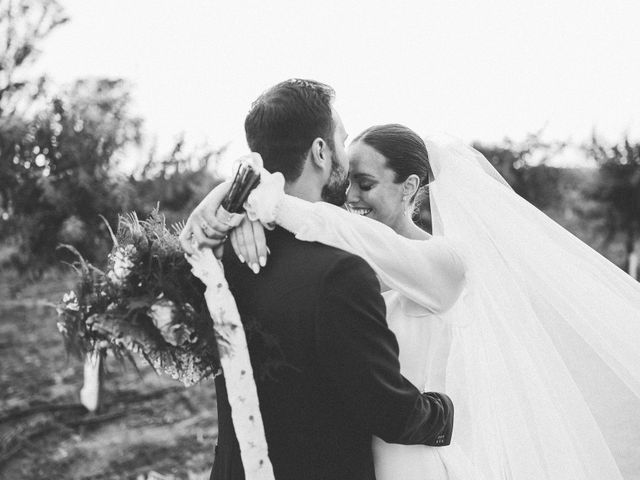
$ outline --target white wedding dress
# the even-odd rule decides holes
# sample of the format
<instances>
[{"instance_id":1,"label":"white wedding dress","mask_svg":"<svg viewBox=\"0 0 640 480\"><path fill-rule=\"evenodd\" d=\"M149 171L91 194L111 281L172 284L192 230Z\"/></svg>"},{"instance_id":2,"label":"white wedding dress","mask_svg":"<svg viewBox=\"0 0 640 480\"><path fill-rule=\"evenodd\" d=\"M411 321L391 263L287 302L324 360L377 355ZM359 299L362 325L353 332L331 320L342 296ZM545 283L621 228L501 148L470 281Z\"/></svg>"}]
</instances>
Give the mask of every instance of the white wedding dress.
<instances>
[{"instance_id":1,"label":"white wedding dress","mask_svg":"<svg viewBox=\"0 0 640 480\"><path fill-rule=\"evenodd\" d=\"M441 237L432 237L427 240L415 240L402 237L380 222L356 215L326 203L312 203L288 195L280 206L277 218L279 224L293 233L301 240L318 242L348 251L365 259L374 270L387 290L383 294L387 309L387 323L398 339L402 374L422 391L446 392L446 368L452 341L452 324L455 320L455 311L452 307L463 291L465 280L465 262L449 241ZM482 478L472 467L455 443L446 447L389 444L374 436L373 450L377 480L474 480ZM456 430L454 422L454 440Z\"/></svg>"}]
</instances>

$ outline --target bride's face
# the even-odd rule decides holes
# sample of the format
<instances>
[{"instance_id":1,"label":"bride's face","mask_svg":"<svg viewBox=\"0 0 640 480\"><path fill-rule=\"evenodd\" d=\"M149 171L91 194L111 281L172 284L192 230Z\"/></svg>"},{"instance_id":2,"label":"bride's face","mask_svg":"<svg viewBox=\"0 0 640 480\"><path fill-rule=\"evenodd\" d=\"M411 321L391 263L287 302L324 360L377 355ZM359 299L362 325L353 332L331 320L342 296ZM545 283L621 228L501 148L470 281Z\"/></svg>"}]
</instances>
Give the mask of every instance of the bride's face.
<instances>
[{"instance_id":1,"label":"bride's face","mask_svg":"<svg viewBox=\"0 0 640 480\"><path fill-rule=\"evenodd\" d=\"M403 193L403 187L402 182L396 183L396 176L394 171L387 167L387 159L376 150L363 142L353 142L348 149L350 186L348 191L346 207L349 211L372 218L394 228L404 214Z\"/></svg>"}]
</instances>

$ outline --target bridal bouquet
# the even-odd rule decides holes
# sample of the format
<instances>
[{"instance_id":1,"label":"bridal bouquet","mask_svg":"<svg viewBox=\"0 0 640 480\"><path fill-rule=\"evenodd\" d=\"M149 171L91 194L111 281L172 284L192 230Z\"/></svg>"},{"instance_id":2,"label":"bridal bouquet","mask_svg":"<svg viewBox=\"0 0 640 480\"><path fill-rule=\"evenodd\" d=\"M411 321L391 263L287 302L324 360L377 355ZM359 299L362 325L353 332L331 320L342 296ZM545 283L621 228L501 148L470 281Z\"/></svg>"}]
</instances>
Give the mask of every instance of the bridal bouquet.
<instances>
[{"instance_id":1,"label":"bridal bouquet","mask_svg":"<svg viewBox=\"0 0 640 480\"><path fill-rule=\"evenodd\" d=\"M185 258L178 239L179 228L168 229L160 212L156 209L147 220L142 221L134 214L120 216L116 234L112 236L114 243L105 272L90 264L77 252L78 260L74 266L80 278L75 289L64 296L58 308L59 318L58 326L70 350L80 355L98 350L109 351L119 358L133 360L132 354L138 354L157 370L183 382L188 387L218 370L219 363L212 321L203 297L204 285L191 274L191 267Z\"/></svg>"},{"instance_id":2,"label":"bridal bouquet","mask_svg":"<svg viewBox=\"0 0 640 480\"><path fill-rule=\"evenodd\" d=\"M88 262L72 247L67 247L76 254L78 259L74 266L79 278L76 288L64 296L58 307L58 328L63 335L68 349L78 355L109 351L123 361L127 359L135 363L133 354L139 355L160 373L167 374L189 386L217 372L220 368L219 347L224 347L224 341L216 331L204 297L205 285L192 274L192 266L186 259L179 241L180 226L168 227L162 214L157 209L145 220L140 220L135 213L120 216L116 233L111 232L113 244L104 272ZM240 212L245 199L259 181L258 170L241 164L230 190L222 203L224 216Z\"/></svg>"}]
</instances>

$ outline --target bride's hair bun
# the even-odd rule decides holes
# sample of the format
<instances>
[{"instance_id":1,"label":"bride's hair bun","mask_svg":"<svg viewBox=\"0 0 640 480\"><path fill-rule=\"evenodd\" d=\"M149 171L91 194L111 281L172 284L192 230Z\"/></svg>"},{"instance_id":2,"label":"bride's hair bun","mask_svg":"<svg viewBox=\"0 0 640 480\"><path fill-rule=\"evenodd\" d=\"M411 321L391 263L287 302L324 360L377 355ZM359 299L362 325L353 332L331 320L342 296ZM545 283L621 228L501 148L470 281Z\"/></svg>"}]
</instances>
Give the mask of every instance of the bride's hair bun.
<instances>
[{"instance_id":1,"label":"bride's hair bun","mask_svg":"<svg viewBox=\"0 0 640 480\"><path fill-rule=\"evenodd\" d=\"M426 186L429 182L430 167L428 154L424 140L416 133L407 127L399 124L385 124L368 128L354 139L354 143L360 141L372 147L386 158L388 167L394 171L396 176L396 182L402 182L415 173L420 179L420 187Z\"/></svg>"}]
</instances>

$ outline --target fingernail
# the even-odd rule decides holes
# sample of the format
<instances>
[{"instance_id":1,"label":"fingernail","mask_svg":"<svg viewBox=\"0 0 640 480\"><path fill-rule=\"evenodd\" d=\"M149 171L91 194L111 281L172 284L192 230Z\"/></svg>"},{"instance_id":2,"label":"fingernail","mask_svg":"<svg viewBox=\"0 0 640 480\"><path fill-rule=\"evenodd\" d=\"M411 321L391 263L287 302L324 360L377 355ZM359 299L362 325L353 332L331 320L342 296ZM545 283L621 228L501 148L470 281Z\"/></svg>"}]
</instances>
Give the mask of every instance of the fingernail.
<instances>
[{"instance_id":1,"label":"fingernail","mask_svg":"<svg viewBox=\"0 0 640 480\"><path fill-rule=\"evenodd\" d=\"M254 273L257 274L259 273L260 268L258 264L255 263L251 265L251 268Z\"/></svg>"},{"instance_id":2,"label":"fingernail","mask_svg":"<svg viewBox=\"0 0 640 480\"><path fill-rule=\"evenodd\" d=\"M241 263L245 263L246 262L245 258L241 255L239 253L238 258L239 259Z\"/></svg>"},{"instance_id":3,"label":"fingernail","mask_svg":"<svg viewBox=\"0 0 640 480\"><path fill-rule=\"evenodd\" d=\"M271 251L269 247L266 247L267 253L270 254L271 254Z\"/></svg>"},{"instance_id":4,"label":"fingernail","mask_svg":"<svg viewBox=\"0 0 640 480\"><path fill-rule=\"evenodd\" d=\"M265 267L266 263L266 258L264 256L260 256L259 258L259 262L261 267Z\"/></svg>"}]
</instances>

